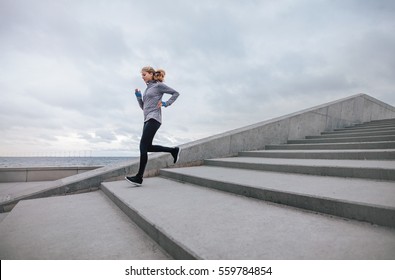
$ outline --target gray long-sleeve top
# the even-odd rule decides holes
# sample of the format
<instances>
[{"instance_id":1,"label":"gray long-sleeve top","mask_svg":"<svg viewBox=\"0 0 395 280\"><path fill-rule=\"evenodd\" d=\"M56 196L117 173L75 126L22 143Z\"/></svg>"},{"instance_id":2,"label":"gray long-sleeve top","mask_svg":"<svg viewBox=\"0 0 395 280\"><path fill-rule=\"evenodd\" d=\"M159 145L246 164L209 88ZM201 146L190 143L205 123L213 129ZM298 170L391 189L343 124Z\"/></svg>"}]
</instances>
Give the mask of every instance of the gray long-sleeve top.
<instances>
[{"instance_id":1,"label":"gray long-sleeve top","mask_svg":"<svg viewBox=\"0 0 395 280\"><path fill-rule=\"evenodd\" d=\"M144 114L144 123L150 119L154 119L161 123L162 123L161 107L158 107L158 104L162 99L164 93L172 95L170 99L166 101L166 107L170 106L178 97L179 93L175 90L166 85L162 82L151 81L147 83L147 87L142 97L137 97L137 100Z\"/></svg>"}]
</instances>

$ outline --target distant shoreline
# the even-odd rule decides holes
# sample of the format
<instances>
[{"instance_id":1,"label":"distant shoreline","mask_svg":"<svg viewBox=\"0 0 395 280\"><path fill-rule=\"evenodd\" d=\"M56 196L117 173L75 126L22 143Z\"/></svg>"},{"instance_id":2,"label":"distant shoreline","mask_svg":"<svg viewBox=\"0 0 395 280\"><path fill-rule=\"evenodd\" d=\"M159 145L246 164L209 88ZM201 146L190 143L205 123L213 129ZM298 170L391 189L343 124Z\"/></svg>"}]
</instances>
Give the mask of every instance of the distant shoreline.
<instances>
[{"instance_id":1,"label":"distant shoreline","mask_svg":"<svg viewBox=\"0 0 395 280\"><path fill-rule=\"evenodd\" d=\"M94 156L90 157L33 157L26 156L28 157L0 157L0 168L23 168L46 167L78 167L105 166L134 160L139 157L98 157Z\"/></svg>"}]
</instances>

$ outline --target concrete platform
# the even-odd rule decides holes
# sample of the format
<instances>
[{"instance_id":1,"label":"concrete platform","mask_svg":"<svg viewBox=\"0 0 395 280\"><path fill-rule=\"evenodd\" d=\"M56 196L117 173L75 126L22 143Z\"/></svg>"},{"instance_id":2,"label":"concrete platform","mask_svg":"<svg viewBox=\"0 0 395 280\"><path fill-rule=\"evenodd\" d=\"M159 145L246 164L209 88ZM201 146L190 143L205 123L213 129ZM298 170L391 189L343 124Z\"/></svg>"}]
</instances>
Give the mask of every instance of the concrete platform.
<instances>
[{"instance_id":1,"label":"concrete platform","mask_svg":"<svg viewBox=\"0 0 395 280\"><path fill-rule=\"evenodd\" d=\"M354 150L283 150L277 150L273 151L267 150L247 151L241 152L237 155L244 157L257 157L280 158L289 158L312 159L335 159L340 160L344 159L359 160L395 160L395 149L383 149L361 150Z\"/></svg>"},{"instance_id":2,"label":"concrete platform","mask_svg":"<svg viewBox=\"0 0 395 280\"><path fill-rule=\"evenodd\" d=\"M270 171L296 173L308 174L313 175L330 176L377 179L388 180L395 181L395 161L357 160L331 160L309 159L292 159L270 158L248 157L233 157L229 158L204 160L206 165L236 168Z\"/></svg>"},{"instance_id":3,"label":"concrete platform","mask_svg":"<svg viewBox=\"0 0 395 280\"><path fill-rule=\"evenodd\" d=\"M176 180L246 196L277 203L329 214L387 226L395 227L395 188L393 182L344 178L315 176L296 174L259 171L208 166L201 166L188 168L168 169L161 170L161 175Z\"/></svg>"},{"instance_id":4,"label":"concrete platform","mask_svg":"<svg viewBox=\"0 0 395 280\"><path fill-rule=\"evenodd\" d=\"M5 218L0 224L0 259L4 260L19 259L50 259L54 260L63 259L67 260L102 259L166 259L170 258L158 245L139 228L100 191L90 193L21 201Z\"/></svg>"},{"instance_id":5,"label":"concrete platform","mask_svg":"<svg viewBox=\"0 0 395 280\"><path fill-rule=\"evenodd\" d=\"M318 166L337 166L346 168L347 167L375 168L388 169L395 169L395 161L383 161L379 160L377 161L371 160L367 161L355 160L324 160L316 159L312 160L306 159L284 159L262 158L238 157L228 157L230 158L212 159L206 160L206 162L211 162L215 161L228 162L253 163L266 164L285 164L305 166L307 165Z\"/></svg>"},{"instance_id":6,"label":"concrete platform","mask_svg":"<svg viewBox=\"0 0 395 280\"><path fill-rule=\"evenodd\" d=\"M343 128L339 128L333 130L335 131L351 130L356 131L365 131L372 130L370 131L389 129L393 128L395 125L393 122L389 122L391 123L376 123L378 124L373 123L362 125L357 125L347 126Z\"/></svg>"},{"instance_id":7,"label":"concrete platform","mask_svg":"<svg viewBox=\"0 0 395 280\"><path fill-rule=\"evenodd\" d=\"M365 142L343 143L333 143L329 144L325 143L301 144L294 144L272 145L266 145L265 148L267 150L308 150L306 149L317 150L324 149L331 150L342 149L340 150L355 149L395 149L395 141L381 141L377 142Z\"/></svg>"},{"instance_id":8,"label":"concrete platform","mask_svg":"<svg viewBox=\"0 0 395 280\"><path fill-rule=\"evenodd\" d=\"M365 136L347 137L339 138L341 137L329 138L325 137L323 138L307 139L289 140L286 142L289 144L300 144L321 143L333 143L362 142L368 142L389 141L395 141L395 136L393 135L380 135L378 136Z\"/></svg>"},{"instance_id":9,"label":"concrete platform","mask_svg":"<svg viewBox=\"0 0 395 280\"><path fill-rule=\"evenodd\" d=\"M352 137L365 136L386 135L394 135L395 133L395 128L393 129L388 129L380 131L366 132L348 132L347 130L338 132L332 132L334 131L328 132L322 132L321 135L318 135L306 136L306 139L310 139L331 138L337 138Z\"/></svg>"},{"instance_id":10,"label":"concrete platform","mask_svg":"<svg viewBox=\"0 0 395 280\"><path fill-rule=\"evenodd\" d=\"M201 166L197 167L168 169L161 170L162 175L169 176L170 173L180 175L180 177L174 176L171 178L178 179L187 180L186 176L193 176L202 179L207 179L221 181L228 183L239 184L243 184L247 186L253 186L257 188L264 188L307 195L323 197L357 203L375 205L385 207L391 207L395 209L395 186L393 182L346 178L314 176L295 174L259 171L206 166Z\"/></svg>"},{"instance_id":11,"label":"concrete platform","mask_svg":"<svg viewBox=\"0 0 395 280\"><path fill-rule=\"evenodd\" d=\"M107 182L102 184L102 189L111 196L121 208L134 212L136 220L150 225L148 231L152 229L160 231L162 235L169 237L194 258L201 259L395 259L395 229L374 226L364 223L345 220L286 207L236 195L156 177L145 179L143 187L134 187L126 181Z\"/></svg>"},{"instance_id":12,"label":"concrete platform","mask_svg":"<svg viewBox=\"0 0 395 280\"><path fill-rule=\"evenodd\" d=\"M45 190L50 182L46 181L38 181L34 182L16 182L0 183L0 202L3 202L12 200L18 197L21 197L29 195L35 193L39 191Z\"/></svg>"}]
</instances>

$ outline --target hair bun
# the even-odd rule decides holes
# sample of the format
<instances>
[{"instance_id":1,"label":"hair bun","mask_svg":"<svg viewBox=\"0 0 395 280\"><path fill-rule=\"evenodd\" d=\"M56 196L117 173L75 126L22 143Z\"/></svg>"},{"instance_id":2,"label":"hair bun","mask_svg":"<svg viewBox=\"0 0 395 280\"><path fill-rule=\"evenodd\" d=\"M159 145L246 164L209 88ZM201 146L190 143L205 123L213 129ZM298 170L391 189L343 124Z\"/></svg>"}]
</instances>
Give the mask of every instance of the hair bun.
<instances>
[{"instance_id":1,"label":"hair bun","mask_svg":"<svg viewBox=\"0 0 395 280\"><path fill-rule=\"evenodd\" d=\"M154 74L154 79L159 81L162 82L163 82L166 72L162 69L157 69Z\"/></svg>"}]
</instances>

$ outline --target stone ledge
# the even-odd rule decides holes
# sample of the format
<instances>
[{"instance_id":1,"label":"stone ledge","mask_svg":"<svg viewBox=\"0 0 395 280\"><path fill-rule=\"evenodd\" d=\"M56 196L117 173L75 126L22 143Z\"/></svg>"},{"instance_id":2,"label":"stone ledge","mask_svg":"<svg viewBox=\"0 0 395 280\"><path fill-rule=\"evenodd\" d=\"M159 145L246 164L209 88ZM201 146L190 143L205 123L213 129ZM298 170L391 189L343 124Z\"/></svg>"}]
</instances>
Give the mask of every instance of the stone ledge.
<instances>
[{"instance_id":1,"label":"stone ledge","mask_svg":"<svg viewBox=\"0 0 395 280\"><path fill-rule=\"evenodd\" d=\"M51 181L79 174L85 172L93 170L98 168L101 166L95 166L89 167L83 166L85 167L42 167L20 168L0 168L0 183L9 182L24 182L47 181Z\"/></svg>"}]
</instances>

